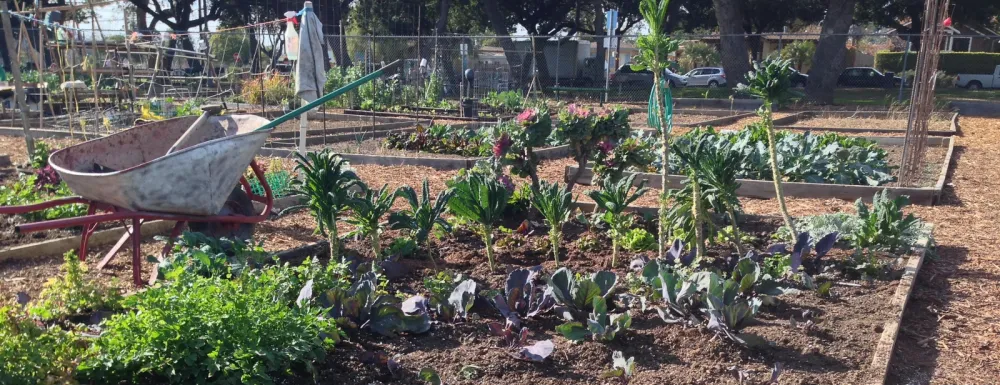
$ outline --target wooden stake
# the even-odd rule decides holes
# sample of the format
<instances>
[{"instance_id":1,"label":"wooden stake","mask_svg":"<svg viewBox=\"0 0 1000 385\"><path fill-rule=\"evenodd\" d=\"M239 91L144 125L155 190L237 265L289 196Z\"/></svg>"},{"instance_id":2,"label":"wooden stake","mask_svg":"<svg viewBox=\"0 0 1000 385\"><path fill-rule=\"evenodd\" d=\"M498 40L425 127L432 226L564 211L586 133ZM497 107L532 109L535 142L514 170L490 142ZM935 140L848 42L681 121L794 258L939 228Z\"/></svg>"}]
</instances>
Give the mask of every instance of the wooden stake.
<instances>
[{"instance_id":1,"label":"wooden stake","mask_svg":"<svg viewBox=\"0 0 1000 385\"><path fill-rule=\"evenodd\" d=\"M30 157L34 152L34 142L27 121L27 104L21 77L20 66L15 55L13 33L11 26L8 8L6 1L0 1L0 17L2 21L7 50L11 60L11 66L15 87L15 100L17 102L23 129L27 152Z\"/></svg>"}]
</instances>

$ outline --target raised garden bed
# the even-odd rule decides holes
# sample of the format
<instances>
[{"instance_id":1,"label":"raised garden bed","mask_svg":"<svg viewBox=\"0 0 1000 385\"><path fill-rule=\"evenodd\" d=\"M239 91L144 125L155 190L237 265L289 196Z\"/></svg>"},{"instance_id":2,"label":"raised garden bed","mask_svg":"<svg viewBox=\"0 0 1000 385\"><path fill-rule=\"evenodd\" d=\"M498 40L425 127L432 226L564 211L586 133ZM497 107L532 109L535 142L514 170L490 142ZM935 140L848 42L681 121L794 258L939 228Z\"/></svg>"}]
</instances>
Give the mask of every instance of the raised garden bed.
<instances>
[{"instance_id":1,"label":"raised garden bed","mask_svg":"<svg viewBox=\"0 0 1000 385\"><path fill-rule=\"evenodd\" d=\"M486 117L462 117L457 114L444 113L440 114L435 114L423 112L391 112L373 111L350 109L345 109L343 114L381 117L395 117L423 119L443 119L459 121L480 122L494 122L500 119L510 119L514 116Z\"/></svg>"},{"instance_id":2,"label":"raised garden bed","mask_svg":"<svg viewBox=\"0 0 1000 385\"><path fill-rule=\"evenodd\" d=\"M789 197L814 198L835 198L853 200L860 198L868 200L878 191L888 190L892 196L908 195L914 204L933 205L940 198L954 149L954 139L950 137L929 137L927 144L929 149L926 162L928 166L922 179L924 185L919 187L870 186L796 182L783 182L784 194ZM772 181L739 179L741 186L737 193L741 196L769 199L774 197L774 185ZM889 151L891 161L898 167L904 137L866 137ZM637 173L636 183L645 180L650 187L661 188L661 176L657 173ZM593 175L593 170L589 168L580 173L576 183L590 185ZM676 189L682 187L681 181L686 177L678 175L669 175L667 189ZM567 166L564 174L567 181L577 174L577 166Z\"/></svg>"},{"instance_id":3,"label":"raised garden bed","mask_svg":"<svg viewBox=\"0 0 1000 385\"><path fill-rule=\"evenodd\" d=\"M836 132L865 132L906 134L908 119L907 111L805 111L793 115L780 121L775 120L776 129L789 129ZM928 123L928 134L938 136L949 136L956 135L958 131L959 113L935 113Z\"/></svg>"},{"instance_id":4,"label":"raised garden bed","mask_svg":"<svg viewBox=\"0 0 1000 385\"><path fill-rule=\"evenodd\" d=\"M324 145L317 145L309 147L309 151L316 151L328 148L339 153L352 164L362 164L392 166L410 165L431 167L437 170L451 170L472 168L479 161L489 159L485 157L468 157L456 155L386 149L381 139L368 139L356 142L342 142ZM535 150L535 154L541 159L555 159L567 157L570 153L568 146L558 146ZM258 152L258 156L290 157L294 155L294 150L275 148L263 148Z\"/></svg>"},{"instance_id":5,"label":"raised garden bed","mask_svg":"<svg viewBox=\"0 0 1000 385\"><path fill-rule=\"evenodd\" d=\"M674 127L720 126L730 124L744 118L754 116L754 114L743 111L700 109L675 109L673 112L672 122ZM647 125L647 114L644 110L640 112L632 112L630 115L630 123L634 126L640 127Z\"/></svg>"}]
</instances>

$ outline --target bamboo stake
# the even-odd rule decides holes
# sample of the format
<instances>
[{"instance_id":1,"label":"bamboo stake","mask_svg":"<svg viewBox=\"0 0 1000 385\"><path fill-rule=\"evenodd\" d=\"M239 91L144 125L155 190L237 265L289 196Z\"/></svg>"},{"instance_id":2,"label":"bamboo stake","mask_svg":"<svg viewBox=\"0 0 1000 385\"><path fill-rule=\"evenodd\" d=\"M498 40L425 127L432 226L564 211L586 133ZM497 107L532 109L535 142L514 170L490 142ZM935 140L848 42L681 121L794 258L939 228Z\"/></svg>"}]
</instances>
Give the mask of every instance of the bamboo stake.
<instances>
[{"instance_id":1,"label":"bamboo stake","mask_svg":"<svg viewBox=\"0 0 1000 385\"><path fill-rule=\"evenodd\" d=\"M15 86L15 98L18 105L26 146L27 153L30 155L34 153L34 142L28 125L27 116L27 104L21 78L20 65L12 63L11 67ZM0 19L2 19L2 23L8 54L13 55L13 34L11 26L7 3L6 1L0 1ZM16 61L17 57L12 56L11 59Z\"/></svg>"}]
</instances>

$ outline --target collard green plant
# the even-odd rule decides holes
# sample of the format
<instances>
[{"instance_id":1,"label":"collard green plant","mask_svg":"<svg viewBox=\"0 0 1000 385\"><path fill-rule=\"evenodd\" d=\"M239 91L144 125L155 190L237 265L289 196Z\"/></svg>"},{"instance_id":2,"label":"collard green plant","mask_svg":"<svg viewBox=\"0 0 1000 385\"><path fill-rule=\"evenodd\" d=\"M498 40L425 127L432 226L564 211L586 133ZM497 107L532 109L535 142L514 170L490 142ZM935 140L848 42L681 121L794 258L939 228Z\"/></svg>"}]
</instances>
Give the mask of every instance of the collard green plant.
<instances>
[{"instance_id":1,"label":"collard green plant","mask_svg":"<svg viewBox=\"0 0 1000 385\"><path fill-rule=\"evenodd\" d=\"M563 267L557 270L547 281L548 288L558 305L553 310L566 320L584 320L593 310L594 298L608 298L617 283L617 277L613 272L605 271L599 271L586 278L575 275L567 268Z\"/></svg>"},{"instance_id":2,"label":"collard green plant","mask_svg":"<svg viewBox=\"0 0 1000 385\"><path fill-rule=\"evenodd\" d=\"M389 215L390 228L396 230L408 230L419 246L426 245L429 235L435 226L450 233L451 227L447 221L442 217L453 194L451 190L440 191L435 199L431 201L428 181L425 177L422 183L422 191L419 201L414 189L408 186L404 186L397 190L397 195L403 197L409 205L409 209L394 212Z\"/></svg>"},{"instance_id":3,"label":"collard green plant","mask_svg":"<svg viewBox=\"0 0 1000 385\"><path fill-rule=\"evenodd\" d=\"M549 227L549 240L553 257L557 267L559 264L559 250L562 238L562 225L570 220L573 211L572 208L573 201L571 191L564 187L560 187L558 183L550 184L547 182L542 182L540 188L533 193L531 197L532 204L542 215L546 223Z\"/></svg>"},{"instance_id":4,"label":"collard green plant","mask_svg":"<svg viewBox=\"0 0 1000 385\"><path fill-rule=\"evenodd\" d=\"M350 189L361 182L346 160L327 148L320 152L311 152L304 156L297 153L297 165L295 169L301 175L301 179L297 181L294 187L295 193L307 196L307 205L318 224L318 231L327 236L330 244L330 257L334 258L339 255L340 245L340 240L337 228L337 224L343 211L350 206Z\"/></svg>"},{"instance_id":5,"label":"collard green plant","mask_svg":"<svg viewBox=\"0 0 1000 385\"><path fill-rule=\"evenodd\" d=\"M912 213L904 215L903 208L910 204L907 196L889 197L888 190L882 190L874 195L871 209L859 198L855 204L860 224L850 236L854 247L860 249L882 249L893 252L909 247L909 243L906 239L908 235L915 232L921 225L920 221Z\"/></svg>"},{"instance_id":6,"label":"collard green plant","mask_svg":"<svg viewBox=\"0 0 1000 385\"><path fill-rule=\"evenodd\" d=\"M374 271L370 271L359 276L347 290L335 288L319 294L315 301L318 305L327 310L327 316L343 328L351 330L366 328L376 333L391 337L403 332L418 334L426 332L430 329L430 317L426 306L419 306L421 301L410 301L416 306L404 312L403 307L398 298L390 295L380 293L380 274Z\"/></svg>"},{"instance_id":7,"label":"collard green plant","mask_svg":"<svg viewBox=\"0 0 1000 385\"><path fill-rule=\"evenodd\" d=\"M633 194L632 189L636 175L633 174L618 181L605 180L600 190L591 190L586 193L603 212L601 218L609 227L612 243L612 253L611 268L615 267L620 241L626 234L633 221L624 212L627 207L638 199L649 190L645 185L645 181L640 182Z\"/></svg>"},{"instance_id":8,"label":"collard green plant","mask_svg":"<svg viewBox=\"0 0 1000 385\"><path fill-rule=\"evenodd\" d=\"M90 349L92 355L80 364L81 380L98 382L142 382L150 375L185 384L234 383L264 384L272 383L274 375L301 365L312 371L311 363L324 357L326 351L339 341L341 333L333 322L320 316L321 310L308 306L297 306L283 299L293 295L296 289L287 284L283 269L273 268L246 273L235 280L184 275L181 279L138 293L130 299L127 311L104 322L102 335L94 341Z\"/></svg>"},{"instance_id":9,"label":"collard green plant","mask_svg":"<svg viewBox=\"0 0 1000 385\"><path fill-rule=\"evenodd\" d=\"M99 282L85 276L86 266L77 257L74 251L64 253L64 262L60 267L60 276L51 278L44 284L43 289L34 303L29 309L29 313L44 320L52 320L99 310L116 310L120 305L122 297L116 288L106 286Z\"/></svg>"},{"instance_id":10,"label":"collard green plant","mask_svg":"<svg viewBox=\"0 0 1000 385\"><path fill-rule=\"evenodd\" d=\"M356 227L350 234L368 238L376 258L381 258L380 236L386 226L382 219L391 209L400 190L390 192L386 183L377 191L373 190L359 182L363 193L352 196L348 204L351 210L346 222Z\"/></svg>"},{"instance_id":11,"label":"collard green plant","mask_svg":"<svg viewBox=\"0 0 1000 385\"><path fill-rule=\"evenodd\" d=\"M478 226L478 231L484 240L490 271L495 271L493 244L493 229L502 216L510 194L504 185L498 181L478 173L471 173L470 175L455 182L453 186L454 196L448 201L448 207L453 214Z\"/></svg>"},{"instance_id":12,"label":"collard green plant","mask_svg":"<svg viewBox=\"0 0 1000 385\"><path fill-rule=\"evenodd\" d=\"M40 384L75 383L74 375L81 358L86 358L86 346L73 333L65 331L57 326L46 327L38 324L34 319L24 312L22 305L0 306L0 384Z\"/></svg>"},{"instance_id":13,"label":"collard green plant","mask_svg":"<svg viewBox=\"0 0 1000 385\"><path fill-rule=\"evenodd\" d=\"M746 75L746 84L742 83L738 84L737 89L742 92L759 97L764 101L758 113L766 130L768 141L768 146L776 196L785 224L793 233L797 233L791 217L788 212L784 197L782 185L783 178L778 163L776 144L772 114L772 104L785 102L789 96L791 69L790 70L791 61L769 58L753 64L753 70Z\"/></svg>"},{"instance_id":14,"label":"collard green plant","mask_svg":"<svg viewBox=\"0 0 1000 385\"><path fill-rule=\"evenodd\" d=\"M613 341L618 334L630 328L631 324L631 317L627 312L619 314L608 314L608 306L605 298L598 296L594 296L592 302L592 310L586 321L586 327L583 323L576 321L570 321L556 327L556 331L560 333L566 338L572 341L579 342L589 337L596 341Z\"/></svg>"}]
</instances>

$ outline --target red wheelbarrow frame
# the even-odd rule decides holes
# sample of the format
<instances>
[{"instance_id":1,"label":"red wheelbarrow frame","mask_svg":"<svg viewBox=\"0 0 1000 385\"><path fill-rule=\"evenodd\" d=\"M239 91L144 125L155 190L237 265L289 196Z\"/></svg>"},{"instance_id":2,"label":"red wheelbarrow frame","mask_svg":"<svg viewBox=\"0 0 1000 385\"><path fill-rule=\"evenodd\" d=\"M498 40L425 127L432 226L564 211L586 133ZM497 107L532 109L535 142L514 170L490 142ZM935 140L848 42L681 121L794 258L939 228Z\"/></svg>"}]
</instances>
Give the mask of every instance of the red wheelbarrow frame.
<instances>
[{"instance_id":1,"label":"red wheelbarrow frame","mask_svg":"<svg viewBox=\"0 0 1000 385\"><path fill-rule=\"evenodd\" d=\"M132 241L132 254L133 282L140 287L144 285L141 276L142 265L141 254L141 227L144 222L155 220L167 220L176 221L160 257L164 257L172 248L174 242L188 222L216 222L233 225L258 223L267 219L273 207L274 201L273 193L261 169L254 160L249 163L254 175L264 189L265 195L261 196L253 192L245 176L241 177L240 183L251 200L265 204L260 214L252 216L232 215L200 216L144 211L133 211L102 202L90 200L80 197L67 197L29 205L0 207L0 214L23 214L69 204L88 204L87 215L78 217L58 219L19 225L15 227L15 232L24 233L79 226L83 226L79 254L80 261L86 261L88 241L100 223L116 221L122 221L125 232L122 237L97 266L100 270L109 262L130 237ZM155 282L157 275L157 269L153 269L149 282Z\"/></svg>"}]
</instances>

